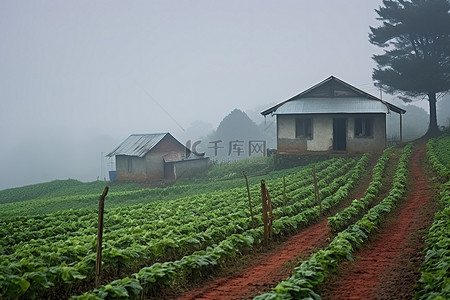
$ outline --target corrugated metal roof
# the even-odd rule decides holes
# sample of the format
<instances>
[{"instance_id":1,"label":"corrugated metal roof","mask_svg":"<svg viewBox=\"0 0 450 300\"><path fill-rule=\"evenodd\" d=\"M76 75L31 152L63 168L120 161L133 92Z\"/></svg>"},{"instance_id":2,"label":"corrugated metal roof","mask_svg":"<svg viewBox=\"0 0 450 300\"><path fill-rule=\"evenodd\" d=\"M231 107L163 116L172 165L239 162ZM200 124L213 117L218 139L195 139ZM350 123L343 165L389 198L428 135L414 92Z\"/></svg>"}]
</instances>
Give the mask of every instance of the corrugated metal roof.
<instances>
[{"instance_id":1,"label":"corrugated metal roof","mask_svg":"<svg viewBox=\"0 0 450 300\"><path fill-rule=\"evenodd\" d=\"M273 115L294 114L306 114L329 113L388 113L388 108L384 103L365 98L354 97L344 98L302 98L296 99L286 102L278 107L277 109L272 112Z\"/></svg>"},{"instance_id":2,"label":"corrugated metal roof","mask_svg":"<svg viewBox=\"0 0 450 300\"><path fill-rule=\"evenodd\" d=\"M159 133L157 134L132 134L113 151L107 155L109 157L117 155L122 155L142 157L162 140L165 136L170 133Z\"/></svg>"},{"instance_id":3,"label":"corrugated metal roof","mask_svg":"<svg viewBox=\"0 0 450 300\"><path fill-rule=\"evenodd\" d=\"M342 112L350 112L350 110L355 110L352 112L357 112L359 108L350 108L349 105L360 105L359 110L366 113L371 113L381 112L381 105L386 108L382 111L388 114L389 110L403 115L406 111L388 102L382 100L359 89L331 75L330 77L308 89L299 94L284 101L260 113L265 116L271 114L285 114L292 113L290 114L321 113L336 113L338 109ZM305 112L301 110L302 106L301 102L291 105L288 103L303 99L308 99L310 94L322 87L330 84L334 84L334 86L330 86L330 88L336 89L339 85L353 91L359 96L355 97L357 99L354 103L346 102L345 101L353 97L341 97L336 95L325 99L329 99L329 104L333 107L326 107L324 103L315 106L314 111L311 107L309 112ZM362 104L361 99L363 99L374 102L371 104L367 103ZM378 108L378 111L367 111L370 107L373 104L373 108ZM311 97L314 101L322 98ZM318 111L316 110L320 107L325 110ZM279 109L284 106L283 110Z\"/></svg>"}]
</instances>

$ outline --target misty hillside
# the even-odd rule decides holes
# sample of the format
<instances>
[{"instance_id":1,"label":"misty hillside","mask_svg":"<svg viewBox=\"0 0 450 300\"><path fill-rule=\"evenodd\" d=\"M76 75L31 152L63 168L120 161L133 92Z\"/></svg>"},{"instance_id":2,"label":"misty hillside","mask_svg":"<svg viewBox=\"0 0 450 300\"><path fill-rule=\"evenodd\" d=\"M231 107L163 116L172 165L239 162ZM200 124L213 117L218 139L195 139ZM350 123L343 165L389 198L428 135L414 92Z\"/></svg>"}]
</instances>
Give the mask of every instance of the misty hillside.
<instances>
[{"instance_id":1,"label":"misty hillside","mask_svg":"<svg viewBox=\"0 0 450 300\"><path fill-rule=\"evenodd\" d=\"M66 180L56 180L49 182L30 185L2 190L0 192L0 204L20 202L42 198L46 198L70 196L93 194L98 194L100 195L104 188L108 183L101 181L95 181L86 183L73 179ZM136 190L140 188L137 184L120 184L114 189L119 190Z\"/></svg>"},{"instance_id":2,"label":"misty hillside","mask_svg":"<svg viewBox=\"0 0 450 300\"><path fill-rule=\"evenodd\" d=\"M106 185L109 185L109 191L105 201L105 208L121 207L158 201L166 201L203 193L207 191L219 191L239 187L244 187L245 183L241 172L245 170L249 177L249 183L256 184L263 178L256 176L262 173L270 173L264 175L264 179L276 177L279 171L270 172L273 168L273 160L269 158L248 158L241 161L224 164L218 164L211 167L207 174L197 178L180 180L169 186L164 187L150 186L144 184L122 183L113 183L98 181L83 183L73 179L65 180L57 180L50 182L8 189L0 191L1 206L0 218L7 218L17 216L22 216L46 214L73 209L83 209L94 210L98 208L98 200Z\"/></svg>"},{"instance_id":3,"label":"misty hillside","mask_svg":"<svg viewBox=\"0 0 450 300\"><path fill-rule=\"evenodd\" d=\"M21 187L14 188L2 190L0 192L0 204L18 202L24 201L36 198L47 195L59 190L71 188L83 184L77 180L70 179L65 181L59 180L55 180L51 182L29 185Z\"/></svg>"}]
</instances>

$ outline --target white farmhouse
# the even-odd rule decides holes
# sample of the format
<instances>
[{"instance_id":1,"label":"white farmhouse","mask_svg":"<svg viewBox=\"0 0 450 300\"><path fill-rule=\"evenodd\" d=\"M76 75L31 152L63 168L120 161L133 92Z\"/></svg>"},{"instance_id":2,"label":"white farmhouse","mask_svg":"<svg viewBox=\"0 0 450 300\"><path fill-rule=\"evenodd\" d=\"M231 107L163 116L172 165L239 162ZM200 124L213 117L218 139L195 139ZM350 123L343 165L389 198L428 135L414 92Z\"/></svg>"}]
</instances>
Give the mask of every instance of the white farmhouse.
<instances>
[{"instance_id":1,"label":"white farmhouse","mask_svg":"<svg viewBox=\"0 0 450 300\"><path fill-rule=\"evenodd\" d=\"M400 137L402 130L402 115L407 111L362 91L351 85L331 75L330 77L301 93L260 113L265 116L271 115L277 117L277 153L329 152L338 151L350 153L381 151L386 147L386 115L393 112L400 114Z\"/></svg>"}]
</instances>

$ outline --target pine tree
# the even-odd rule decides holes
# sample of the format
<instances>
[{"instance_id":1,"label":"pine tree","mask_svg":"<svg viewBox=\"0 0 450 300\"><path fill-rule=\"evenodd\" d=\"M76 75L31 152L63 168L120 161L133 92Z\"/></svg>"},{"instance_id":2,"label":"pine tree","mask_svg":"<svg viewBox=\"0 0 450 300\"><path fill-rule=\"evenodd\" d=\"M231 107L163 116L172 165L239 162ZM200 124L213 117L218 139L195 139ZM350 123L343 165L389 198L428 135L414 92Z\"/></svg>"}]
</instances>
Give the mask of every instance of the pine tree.
<instances>
[{"instance_id":1,"label":"pine tree","mask_svg":"<svg viewBox=\"0 0 450 300\"><path fill-rule=\"evenodd\" d=\"M409 1L401 0L395 1L383 0L384 6L376 10L383 24L376 28L370 26L369 42L385 49L384 54L380 55L374 55L373 58L377 64L372 76L378 87L391 94L400 94L402 99L406 102L410 102L411 97L417 97L424 96L428 98L430 111L430 121L427 134L434 135L439 132L436 114L436 108L437 94L450 91L450 4L448 0L413 0Z\"/></svg>"}]
</instances>

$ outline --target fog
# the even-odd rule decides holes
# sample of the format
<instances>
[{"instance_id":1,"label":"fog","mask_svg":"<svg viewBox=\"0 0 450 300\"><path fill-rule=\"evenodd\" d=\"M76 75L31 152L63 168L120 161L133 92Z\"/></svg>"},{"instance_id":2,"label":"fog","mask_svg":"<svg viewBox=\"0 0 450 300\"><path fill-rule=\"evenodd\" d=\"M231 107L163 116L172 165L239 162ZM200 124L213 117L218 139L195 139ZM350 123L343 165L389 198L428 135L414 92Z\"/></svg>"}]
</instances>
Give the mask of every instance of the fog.
<instances>
[{"instance_id":1,"label":"fog","mask_svg":"<svg viewBox=\"0 0 450 300\"><path fill-rule=\"evenodd\" d=\"M31 1L1 0L0 5L0 123L1 136L0 159L0 189L51 180L72 178L84 181L90 181L105 177L108 161L101 159L130 134L143 133L170 132L182 142L202 136L201 127L206 131L216 128L222 119L235 108L247 111L254 120L256 111L282 101L333 75L365 91L378 96L380 92L372 85L371 75L374 65L371 56L382 51L368 43L369 25L378 25L374 9L381 5L381 0L313 1L93 1ZM398 104L397 100L386 96L385 100Z\"/></svg>"}]
</instances>

